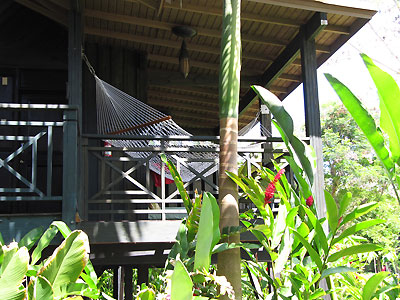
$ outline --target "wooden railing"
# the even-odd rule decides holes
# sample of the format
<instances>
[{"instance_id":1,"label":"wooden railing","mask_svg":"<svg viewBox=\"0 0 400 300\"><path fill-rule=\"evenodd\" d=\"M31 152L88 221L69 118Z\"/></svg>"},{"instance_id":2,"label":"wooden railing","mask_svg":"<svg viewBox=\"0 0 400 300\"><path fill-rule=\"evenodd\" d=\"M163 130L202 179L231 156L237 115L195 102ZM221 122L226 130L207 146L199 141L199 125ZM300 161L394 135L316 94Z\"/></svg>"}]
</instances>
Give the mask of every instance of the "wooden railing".
<instances>
[{"instance_id":1,"label":"wooden railing","mask_svg":"<svg viewBox=\"0 0 400 300\"><path fill-rule=\"evenodd\" d=\"M167 168L161 162L160 186L156 187L154 183L149 165L151 159L163 153L167 154L176 160L178 170L184 167L194 173L192 178L184 185L192 197L197 189L200 192L208 191L217 196L218 192L218 167L219 137L213 136L172 136L96 135L83 135L83 163L85 183L84 200L86 204L84 213L81 217L86 221L163 220L180 219L185 216L186 212L179 194L174 184L167 185L165 181ZM246 164L249 177L253 167L260 168L263 155L281 152L284 150L272 149L271 143L282 143L281 138L246 138L240 137L238 151L242 165ZM158 146L134 147L104 147L104 140L123 140L142 141ZM182 158L184 153L193 151L211 153L213 158L196 159ZM208 167L200 173L187 165L192 161L208 163ZM182 142L186 141L195 142L196 146L181 147L167 146L173 142ZM140 153L147 153L145 158L135 158L128 153ZM249 203L241 203L242 209L246 209ZM200 146L203 141L208 142L206 147Z\"/></svg>"},{"instance_id":2,"label":"wooden railing","mask_svg":"<svg viewBox=\"0 0 400 300\"><path fill-rule=\"evenodd\" d=\"M1 143L0 150L0 199L3 209L2 216L23 216L63 214L63 219L71 223L76 211L77 200L75 191L78 183L70 178L77 178L77 111L75 107L65 105L0 103L0 139ZM34 210L30 209L29 201L37 201ZM51 205L52 201L58 201L59 205ZM10 205L14 201L18 201L17 205ZM8 212L7 206L13 208Z\"/></svg>"}]
</instances>

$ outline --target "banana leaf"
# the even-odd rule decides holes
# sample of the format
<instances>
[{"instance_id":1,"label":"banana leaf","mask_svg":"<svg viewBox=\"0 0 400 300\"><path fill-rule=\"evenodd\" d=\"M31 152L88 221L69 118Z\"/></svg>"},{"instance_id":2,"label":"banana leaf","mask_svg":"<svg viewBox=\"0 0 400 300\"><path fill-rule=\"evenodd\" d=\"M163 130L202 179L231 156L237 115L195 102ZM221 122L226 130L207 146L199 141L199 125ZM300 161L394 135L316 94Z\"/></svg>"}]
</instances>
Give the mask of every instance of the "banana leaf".
<instances>
[{"instance_id":1,"label":"banana leaf","mask_svg":"<svg viewBox=\"0 0 400 300\"><path fill-rule=\"evenodd\" d=\"M360 54L376 86L380 102L380 126L384 132L388 135L392 160L400 165L399 157L400 159L400 91L399 87L392 77L375 65L371 58L364 54Z\"/></svg>"},{"instance_id":2,"label":"banana leaf","mask_svg":"<svg viewBox=\"0 0 400 300\"><path fill-rule=\"evenodd\" d=\"M52 300L54 299L54 295L53 290L51 285L47 279L41 276L40 276L33 278L28 287L28 291L29 299L34 300Z\"/></svg>"},{"instance_id":3,"label":"banana leaf","mask_svg":"<svg viewBox=\"0 0 400 300\"><path fill-rule=\"evenodd\" d=\"M78 231L73 231L53 253L52 256L47 259L43 267L39 270L38 274L46 278L52 286L56 297L60 296L62 286L67 284L76 282L88 261L88 253L90 252L88 238L84 232L77 230Z\"/></svg>"},{"instance_id":4,"label":"banana leaf","mask_svg":"<svg viewBox=\"0 0 400 300\"><path fill-rule=\"evenodd\" d=\"M190 277L188 272L182 262L178 258L175 265L174 271L171 278L171 300L192 300L192 295L193 283Z\"/></svg>"},{"instance_id":5,"label":"banana leaf","mask_svg":"<svg viewBox=\"0 0 400 300\"><path fill-rule=\"evenodd\" d=\"M298 159L309 180L311 185L313 184L314 172L313 166L312 164L306 148L309 147L292 134L294 130L293 125L293 120L284 108L281 101L272 93L266 89L260 86L252 86L253 90L256 92L259 97L267 106L273 115L275 119L281 130L282 137L286 142L290 144Z\"/></svg>"},{"instance_id":6,"label":"banana leaf","mask_svg":"<svg viewBox=\"0 0 400 300\"><path fill-rule=\"evenodd\" d=\"M39 239L40 237L43 233L43 228L41 227L37 227L28 232L18 243L19 248L23 247L25 246L29 251Z\"/></svg>"},{"instance_id":7,"label":"banana leaf","mask_svg":"<svg viewBox=\"0 0 400 300\"><path fill-rule=\"evenodd\" d=\"M338 95L341 100L369 141L389 176L391 180L393 176L393 170L394 164L389 155L389 152L385 146L385 142L382 133L377 128L374 119L362 105L359 99L342 83L330 74L325 74L326 78Z\"/></svg>"},{"instance_id":8,"label":"banana leaf","mask_svg":"<svg viewBox=\"0 0 400 300\"><path fill-rule=\"evenodd\" d=\"M1 266L0 285L1 299L6 300L21 300L25 298L26 292L22 285L22 282L28 269L29 258L29 254L27 248L23 247L19 249L15 243L10 249L4 249L4 258L3 262Z\"/></svg>"},{"instance_id":9,"label":"banana leaf","mask_svg":"<svg viewBox=\"0 0 400 300\"><path fill-rule=\"evenodd\" d=\"M205 269L208 271L211 261L211 252L213 248L214 232L214 222L213 209L210 196L209 198L207 194L205 194L203 199L203 203L201 211L195 252L194 267L195 270L201 270Z\"/></svg>"}]
</instances>

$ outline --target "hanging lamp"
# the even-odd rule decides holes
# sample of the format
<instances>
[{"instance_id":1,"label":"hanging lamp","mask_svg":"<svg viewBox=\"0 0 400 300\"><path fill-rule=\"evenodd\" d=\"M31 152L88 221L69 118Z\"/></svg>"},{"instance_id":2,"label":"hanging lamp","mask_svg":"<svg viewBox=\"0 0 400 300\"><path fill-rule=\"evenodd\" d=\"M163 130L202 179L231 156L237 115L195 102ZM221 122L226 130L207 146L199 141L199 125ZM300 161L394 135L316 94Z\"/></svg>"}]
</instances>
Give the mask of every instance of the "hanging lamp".
<instances>
[{"instance_id":1,"label":"hanging lamp","mask_svg":"<svg viewBox=\"0 0 400 300\"><path fill-rule=\"evenodd\" d=\"M172 28L172 33L183 39L179 55L179 67L180 71L184 77L185 79L188 76L190 69L189 55L187 49L185 38L189 38L193 37L197 34L196 30L188 26L184 25L180 25Z\"/></svg>"}]
</instances>

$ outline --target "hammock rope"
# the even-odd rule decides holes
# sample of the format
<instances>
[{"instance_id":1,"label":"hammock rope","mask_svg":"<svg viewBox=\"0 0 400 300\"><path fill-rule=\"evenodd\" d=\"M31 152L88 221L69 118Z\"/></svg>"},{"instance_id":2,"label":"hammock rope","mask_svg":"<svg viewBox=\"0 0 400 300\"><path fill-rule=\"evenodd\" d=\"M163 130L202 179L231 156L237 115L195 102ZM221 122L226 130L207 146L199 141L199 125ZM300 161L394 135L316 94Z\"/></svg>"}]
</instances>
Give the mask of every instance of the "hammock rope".
<instances>
[{"instance_id":1,"label":"hammock rope","mask_svg":"<svg viewBox=\"0 0 400 300\"><path fill-rule=\"evenodd\" d=\"M192 135L174 122L171 117L161 112L129 95L109 84L97 77L93 71L96 84L97 122L98 134L114 134L122 137L119 139L108 140L104 141L115 147L122 147L133 148L138 147L161 146L160 141L152 140L131 140L123 139L123 135L133 135L190 136ZM176 156L185 160L188 167L181 164L180 169L180 174L185 183L197 176L189 169L192 168L199 173L204 172L203 176L208 176L216 171L218 165L212 166L214 161L218 160L218 153L211 151L207 151L207 148L218 149L219 145L208 141L186 141L164 141L163 147L179 147L206 148L205 152L177 152L173 154L167 154L168 159L177 164ZM246 126L240 130L239 135L246 135L258 128L258 136L271 136L271 134L258 120L259 113L255 119ZM157 174L161 174L161 162L160 157L156 156L149 159L149 168ZM140 152L128 151L127 154L133 158L142 159L149 157L152 153L150 152ZM165 174L168 179L173 179L166 167ZM208 159L208 163L203 161Z\"/></svg>"}]
</instances>

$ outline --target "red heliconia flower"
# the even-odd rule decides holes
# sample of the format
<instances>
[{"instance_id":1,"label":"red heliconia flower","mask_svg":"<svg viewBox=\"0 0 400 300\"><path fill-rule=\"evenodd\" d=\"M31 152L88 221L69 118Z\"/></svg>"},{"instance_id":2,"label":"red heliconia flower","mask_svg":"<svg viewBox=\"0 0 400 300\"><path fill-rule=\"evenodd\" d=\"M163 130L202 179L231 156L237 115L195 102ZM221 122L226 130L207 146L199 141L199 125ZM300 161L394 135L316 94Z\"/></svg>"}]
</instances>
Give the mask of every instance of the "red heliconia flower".
<instances>
[{"instance_id":1,"label":"red heliconia flower","mask_svg":"<svg viewBox=\"0 0 400 300\"><path fill-rule=\"evenodd\" d=\"M338 221L338 226L339 226L343 219L343 217L340 217Z\"/></svg>"},{"instance_id":2,"label":"red heliconia flower","mask_svg":"<svg viewBox=\"0 0 400 300\"><path fill-rule=\"evenodd\" d=\"M276 188L276 184L282 175L285 171L285 169L281 169L275 176L273 180L269 183L265 191L264 204L264 205L268 205L266 204L271 203L271 199L273 198Z\"/></svg>"},{"instance_id":3,"label":"red heliconia flower","mask_svg":"<svg viewBox=\"0 0 400 300\"><path fill-rule=\"evenodd\" d=\"M313 197L312 196L311 194L306 200L306 202L307 206L311 207L313 205L314 201Z\"/></svg>"}]
</instances>

